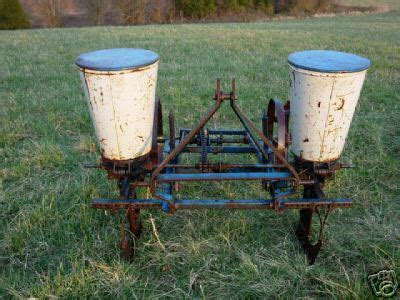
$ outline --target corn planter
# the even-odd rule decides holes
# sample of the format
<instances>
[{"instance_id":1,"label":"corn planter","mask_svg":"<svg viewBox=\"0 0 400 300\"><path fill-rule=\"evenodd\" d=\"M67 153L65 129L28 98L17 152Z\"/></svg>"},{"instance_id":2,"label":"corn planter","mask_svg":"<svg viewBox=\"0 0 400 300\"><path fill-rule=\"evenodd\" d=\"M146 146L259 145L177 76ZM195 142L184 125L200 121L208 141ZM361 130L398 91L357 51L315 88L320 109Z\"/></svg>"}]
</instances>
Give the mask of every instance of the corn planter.
<instances>
[{"instance_id":1,"label":"corn planter","mask_svg":"<svg viewBox=\"0 0 400 300\"><path fill-rule=\"evenodd\" d=\"M289 58L291 77L291 102L284 103L275 99L270 100L262 117L260 129L249 119L238 104L234 79L229 93L223 93L218 79L212 106L192 129L176 129L173 111L169 115L169 136L164 138L161 103L155 94L158 60L158 55L148 50L132 49L111 49L82 54L77 61L102 155L101 164L88 166L104 169L108 174L108 178L117 180L120 193L119 199L93 199L93 208L111 209L121 222L121 246L128 256L132 256L141 228L139 219L140 209L158 208L170 214L182 209L210 208L215 209L271 209L278 212L288 209L300 209L300 217L296 234L310 262L314 263L323 241L323 228L329 212L337 207L352 207L351 199L325 197L322 184L340 169L348 166L338 162L348 132L367 69L370 63L367 59L352 54L330 51L307 51L292 53ZM182 182L229 181L259 181L268 195L268 199L204 199L196 200L184 197L175 198L176 191ZM211 129L207 127L208 120L225 104L229 105L237 117L240 129ZM222 153L252 155L257 159L242 163L235 161L209 160L209 154L217 155ZM320 230L315 244L311 243L311 233L312 217L315 212L319 216ZM150 191L151 198L139 199L135 191L143 187ZM201 157L198 161L191 163L180 162L183 155ZM120 213L124 209L129 222L129 230L127 235ZM292 131L289 131L289 115L292 115ZM302 198L293 198L300 191L304 194Z\"/></svg>"}]
</instances>

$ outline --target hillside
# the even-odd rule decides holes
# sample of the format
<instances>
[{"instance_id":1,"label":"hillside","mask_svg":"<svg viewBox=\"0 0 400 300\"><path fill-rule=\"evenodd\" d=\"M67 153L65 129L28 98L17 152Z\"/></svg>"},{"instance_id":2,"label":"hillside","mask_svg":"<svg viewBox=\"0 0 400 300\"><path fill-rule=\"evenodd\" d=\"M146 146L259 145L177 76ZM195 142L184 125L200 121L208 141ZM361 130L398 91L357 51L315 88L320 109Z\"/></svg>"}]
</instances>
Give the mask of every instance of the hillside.
<instances>
[{"instance_id":1,"label":"hillside","mask_svg":"<svg viewBox=\"0 0 400 300\"><path fill-rule=\"evenodd\" d=\"M62 1L58 0L20 0L20 1L29 18L32 28L45 27L75 27L99 25L124 25L127 21L126 16L119 5L120 1L106 0L87 0L83 1L73 0ZM131 18L128 22L134 24L184 22L209 20L210 21L237 21L264 20L274 16L270 13L248 13L244 12L239 9L235 12L224 11L218 12L217 16L206 18L184 18L182 11L178 11L174 1L170 0L141 0L136 3L147 3L139 5L135 8L131 4L131 9L125 12L129 12ZM339 13L355 11L359 11L364 12L366 7L372 7L371 11L399 10L400 6L399 1L393 0L362 1L358 0L333 0L332 3L341 4L334 11ZM280 18L289 13L283 12L278 14ZM280 5L276 4L276 10ZM134 21L134 15L138 15Z\"/></svg>"}]
</instances>

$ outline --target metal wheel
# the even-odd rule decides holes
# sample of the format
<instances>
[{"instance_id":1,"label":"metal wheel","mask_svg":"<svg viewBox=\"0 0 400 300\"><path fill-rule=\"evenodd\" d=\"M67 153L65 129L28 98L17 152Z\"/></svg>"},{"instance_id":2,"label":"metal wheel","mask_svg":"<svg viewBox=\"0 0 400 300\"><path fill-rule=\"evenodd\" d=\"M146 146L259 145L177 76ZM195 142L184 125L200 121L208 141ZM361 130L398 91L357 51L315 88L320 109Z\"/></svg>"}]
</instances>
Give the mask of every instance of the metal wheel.
<instances>
[{"instance_id":1,"label":"metal wheel","mask_svg":"<svg viewBox=\"0 0 400 300\"><path fill-rule=\"evenodd\" d=\"M162 160L162 150L163 144L158 142L158 139L161 139L163 136L163 127L162 106L161 101L157 96L155 99L155 108L153 124L153 129L152 146L150 154L151 160L154 165L155 165L159 164Z\"/></svg>"},{"instance_id":2,"label":"metal wheel","mask_svg":"<svg viewBox=\"0 0 400 300\"><path fill-rule=\"evenodd\" d=\"M267 116L263 118L263 123L264 131L266 136L269 140L273 141L274 146L276 146L279 152L287 159L288 146L290 142L289 127L289 120L290 104L288 101L284 106L282 101L275 99L271 99L268 105ZM274 125L276 122L276 132L274 132Z\"/></svg>"},{"instance_id":3,"label":"metal wheel","mask_svg":"<svg viewBox=\"0 0 400 300\"><path fill-rule=\"evenodd\" d=\"M277 149L280 154L287 160L288 158L288 149L290 141L289 126L289 122L290 104L288 101L284 106L282 101L275 99L271 99L268 104L268 109L264 114L262 119L262 123L263 133L273 144ZM262 181L262 185L265 189L269 190L271 194L274 194L274 189L279 188L286 186L276 182L272 184L266 181ZM269 151L268 146L264 143L264 148L268 154L268 161L264 161L264 163L279 163L272 151Z\"/></svg>"}]
</instances>

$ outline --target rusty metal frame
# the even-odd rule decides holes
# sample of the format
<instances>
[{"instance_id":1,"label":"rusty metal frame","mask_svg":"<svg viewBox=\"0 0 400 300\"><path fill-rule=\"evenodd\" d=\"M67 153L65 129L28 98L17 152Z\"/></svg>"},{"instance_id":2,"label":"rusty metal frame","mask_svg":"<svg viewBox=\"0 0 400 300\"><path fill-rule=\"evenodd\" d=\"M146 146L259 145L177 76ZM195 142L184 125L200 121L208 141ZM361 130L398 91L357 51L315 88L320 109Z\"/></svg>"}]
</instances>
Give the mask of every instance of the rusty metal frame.
<instances>
[{"instance_id":1,"label":"rusty metal frame","mask_svg":"<svg viewBox=\"0 0 400 300\"><path fill-rule=\"evenodd\" d=\"M287 209L300 209L300 218L296 234L311 263L313 263L322 245L324 224L328 213L333 209L339 207L352 207L352 199L330 199L323 196L322 187L325 179L330 177L343 166L337 162L318 164L295 157L293 164L289 163L289 155L288 151L290 143L289 122L290 102L284 104L276 99L271 99L268 105L267 113L263 116L263 130L259 129L246 115L238 104L235 89L235 80L232 79L232 92L224 94L221 90L221 83L219 79L214 97L215 103L193 129L180 129L178 138L175 137L175 124L173 110L169 116L169 139L163 138L162 102L156 97L151 153L147 156L133 161L123 162L102 160L100 167L108 172L109 178L118 179L120 199L94 199L92 206L95 208L112 210L119 219L118 209L127 209L126 215L129 222L129 231L132 237L130 243L126 242L125 231L121 228L121 246L128 255L133 254L132 247L140 234L139 214L141 209L150 208L159 208L166 212L172 213L180 209L214 208L219 209L272 209L276 211ZM187 199L175 199L173 193L179 187L177 183L183 181L231 181L234 180L250 180L261 181L264 188L271 194L271 199L203 199L199 200ZM205 129L206 124L219 109L224 101L230 101L230 106L243 126L242 130ZM230 153L237 154L244 153L257 155L259 163L236 163L222 162L212 163L207 160L207 153ZM320 217L320 232L318 242L314 245L310 242L312 217L315 211ZM195 164L181 164L179 157L185 153L201 153L200 162ZM136 199L136 188L145 187L150 189L152 199ZM300 186L304 186L303 199L288 198L298 190ZM320 208L327 208L325 219L320 216ZM278 135L274 136L274 123ZM167 156L162 160L163 152Z\"/></svg>"},{"instance_id":2,"label":"rusty metal frame","mask_svg":"<svg viewBox=\"0 0 400 300\"><path fill-rule=\"evenodd\" d=\"M151 174L150 183L150 192L158 198L163 198L162 194L156 192L157 178L170 161L177 157L192 140L202 129L211 118L218 110L224 100L230 100L231 107L244 127L250 138L252 145L260 155L262 155L264 159L268 159L268 155L265 150L258 142L257 137L261 139L266 146L271 150L279 162L283 164L287 170L291 173L293 177L287 179L294 181L294 187L296 190L300 182L300 178L297 172L289 163L279 150L275 146L272 141L265 136L257 127L244 113L240 107L236 103L236 88L235 79L232 80L232 91L226 95L221 91L220 80L217 80L217 89L214 97L215 103L214 107L212 107L195 127L184 138L168 155L157 167ZM206 180L199 176L198 181ZM252 176L249 173L248 179L252 180ZM241 177L237 180L242 180L246 178ZM228 180L234 180L231 176Z\"/></svg>"}]
</instances>

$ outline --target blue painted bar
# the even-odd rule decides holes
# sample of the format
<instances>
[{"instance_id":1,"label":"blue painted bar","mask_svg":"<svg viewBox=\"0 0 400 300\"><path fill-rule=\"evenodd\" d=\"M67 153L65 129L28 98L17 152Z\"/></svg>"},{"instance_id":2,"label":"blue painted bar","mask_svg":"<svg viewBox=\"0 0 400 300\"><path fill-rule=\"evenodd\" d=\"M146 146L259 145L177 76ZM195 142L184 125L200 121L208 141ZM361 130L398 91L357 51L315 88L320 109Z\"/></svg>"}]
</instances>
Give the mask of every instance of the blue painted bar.
<instances>
[{"instance_id":1,"label":"blue painted bar","mask_svg":"<svg viewBox=\"0 0 400 300\"><path fill-rule=\"evenodd\" d=\"M244 130L233 130L215 129L208 129L208 134L213 135L221 135L219 134L226 135L246 135L246 131Z\"/></svg>"},{"instance_id":2,"label":"blue painted bar","mask_svg":"<svg viewBox=\"0 0 400 300\"><path fill-rule=\"evenodd\" d=\"M212 154L221 153L241 154L244 153L255 153L257 152L255 148L251 147L237 146L207 146L206 148L207 152ZM182 152L199 153L203 152L202 151L201 147L197 146L193 147L194 146L189 146L184 148Z\"/></svg>"},{"instance_id":3,"label":"blue painted bar","mask_svg":"<svg viewBox=\"0 0 400 300\"><path fill-rule=\"evenodd\" d=\"M207 153L214 154L220 153L237 154L249 153L250 154L255 153L257 152L255 148L251 147L243 146L207 146L206 149ZM180 152L183 153L201 153L203 149L199 146L187 146ZM170 153L170 148L169 143L165 143L163 149L164 153ZM179 144L177 142L176 146Z\"/></svg>"},{"instance_id":4,"label":"blue painted bar","mask_svg":"<svg viewBox=\"0 0 400 300\"><path fill-rule=\"evenodd\" d=\"M175 200L174 205L175 209L185 209L208 208L231 209L251 209L249 208L272 209L273 207L273 200L252 200L250 199L238 200L216 199L198 200L183 199L181 200Z\"/></svg>"},{"instance_id":5,"label":"blue painted bar","mask_svg":"<svg viewBox=\"0 0 400 300\"><path fill-rule=\"evenodd\" d=\"M114 199L98 198L94 198L92 204L93 206L97 206L95 205L102 206L100 205L110 206L114 205L116 206L120 205L121 207L124 206L134 205L146 207L157 206L161 206L164 201L160 199Z\"/></svg>"},{"instance_id":6,"label":"blue painted bar","mask_svg":"<svg viewBox=\"0 0 400 300\"><path fill-rule=\"evenodd\" d=\"M286 172L241 172L239 173L191 173L187 174L183 173L179 174L161 174L157 177L157 181L161 182L174 181L208 181L231 180L262 180L260 179L269 180L275 180L292 179L291 174Z\"/></svg>"},{"instance_id":7,"label":"blue painted bar","mask_svg":"<svg viewBox=\"0 0 400 300\"><path fill-rule=\"evenodd\" d=\"M232 209L273 209L273 200L243 199L232 200L222 199L206 199L204 200L182 199L170 202L158 199L124 199L120 200L116 199L93 199L93 207L98 208L107 209L116 208L114 207L126 208L130 206L136 206L140 208L152 208L150 207L161 208L166 212L170 211L170 207L177 209L194 209L209 208ZM280 201L280 208L294 209L305 208L315 206L319 207L333 205L339 207L350 207L352 204L352 200L343 198L332 198L328 199L288 199Z\"/></svg>"},{"instance_id":8,"label":"blue painted bar","mask_svg":"<svg viewBox=\"0 0 400 300\"><path fill-rule=\"evenodd\" d=\"M155 196L160 199L163 200L170 202L174 200L172 194L167 192L156 192Z\"/></svg>"},{"instance_id":9,"label":"blue painted bar","mask_svg":"<svg viewBox=\"0 0 400 300\"><path fill-rule=\"evenodd\" d=\"M208 134L211 135L246 135L246 131L241 129L235 129L231 130L227 129L207 129ZM187 129L185 128L180 130L181 133L188 133L192 130L191 129Z\"/></svg>"}]
</instances>

